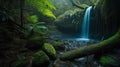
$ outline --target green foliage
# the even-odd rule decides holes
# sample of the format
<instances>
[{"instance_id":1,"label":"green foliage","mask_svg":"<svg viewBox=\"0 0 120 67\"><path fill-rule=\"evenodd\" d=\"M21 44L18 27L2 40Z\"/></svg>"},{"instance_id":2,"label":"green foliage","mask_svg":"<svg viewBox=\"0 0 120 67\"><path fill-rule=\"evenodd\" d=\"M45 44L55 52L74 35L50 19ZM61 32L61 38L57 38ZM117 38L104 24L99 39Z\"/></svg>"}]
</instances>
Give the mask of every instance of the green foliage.
<instances>
[{"instance_id":1,"label":"green foliage","mask_svg":"<svg viewBox=\"0 0 120 67\"><path fill-rule=\"evenodd\" d=\"M47 63L51 60L49 58L46 54L46 53L41 50L41 51L36 52L33 58L33 65L35 66L39 66L45 63Z\"/></svg>"},{"instance_id":2,"label":"green foliage","mask_svg":"<svg viewBox=\"0 0 120 67\"><path fill-rule=\"evenodd\" d=\"M102 65L113 63L115 62L115 59L111 58L113 57L106 56L104 56L100 58L100 63L104 64Z\"/></svg>"},{"instance_id":3,"label":"green foliage","mask_svg":"<svg viewBox=\"0 0 120 67\"><path fill-rule=\"evenodd\" d=\"M38 24L37 22L34 26L30 26L32 27L32 30L30 30L34 32L33 33L30 38L30 40L37 41L42 42L40 41L45 41L47 28L46 26Z\"/></svg>"},{"instance_id":4,"label":"green foliage","mask_svg":"<svg viewBox=\"0 0 120 67\"><path fill-rule=\"evenodd\" d=\"M56 18L54 14L53 15L52 10L55 10L56 9L52 4L50 1L51 0L27 0L30 4L38 9L38 11L44 15L55 19Z\"/></svg>"},{"instance_id":5,"label":"green foliage","mask_svg":"<svg viewBox=\"0 0 120 67\"><path fill-rule=\"evenodd\" d=\"M32 23L37 23L38 22L38 18L37 15L31 15L33 16L29 16L28 15L27 20Z\"/></svg>"},{"instance_id":6,"label":"green foliage","mask_svg":"<svg viewBox=\"0 0 120 67\"><path fill-rule=\"evenodd\" d=\"M53 44L45 43L44 42L43 49L48 55L48 56L52 57L50 58L52 59L56 58L56 51L54 47L51 45Z\"/></svg>"},{"instance_id":7,"label":"green foliage","mask_svg":"<svg viewBox=\"0 0 120 67\"><path fill-rule=\"evenodd\" d=\"M45 32L46 34L47 28L46 26L39 23L37 23L34 27L34 31L39 31L44 34Z\"/></svg>"},{"instance_id":8,"label":"green foliage","mask_svg":"<svg viewBox=\"0 0 120 67\"><path fill-rule=\"evenodd\" d=\"M27 43L26 47L31 50L38 50L42 48L42 46L44 43L47 37L46 35L46 31L47 27L45 25L38 23L28 23L30 24L25 24L25 26L29 33L28 34L27 36L28 40L27 38Z\"/></svg>"},{"instance_id":9,"label":"green foliage","mask_svg":"<svg viewBox=\"0 0 120 67\"><path fill-rule=\"evenodd\" d=\"M46 38L47 27L46 27L44 23L44 25L40 23L43 23L41 22L37 22L39 23L34 23L24 24L24 27L30 32L28 33L33 33L32 35L34 38L34 35L36 40L36 37L39 38L43 39Z\"/></svg>"}]
</instances>

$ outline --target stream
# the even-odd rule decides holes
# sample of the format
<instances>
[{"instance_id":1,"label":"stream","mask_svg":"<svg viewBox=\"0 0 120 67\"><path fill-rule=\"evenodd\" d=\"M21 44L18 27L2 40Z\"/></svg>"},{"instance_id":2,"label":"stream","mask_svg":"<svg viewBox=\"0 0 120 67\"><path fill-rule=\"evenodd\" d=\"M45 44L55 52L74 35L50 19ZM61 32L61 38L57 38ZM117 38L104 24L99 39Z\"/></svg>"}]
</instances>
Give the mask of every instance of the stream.
<instances>
[{"instance_id":1,"label":"stream","mask_svg":"<svg viewBox=\"0 0 120 67\"><path fill-rule=\"evenodd\" d=\"M98 63L98 62L94 60L94 55L91 55L83 57L75 59L74 59L70 61L63 61L59 59L59 58L58 59L53 62L53 65L56 67L104 67L102 66ZM58 58L61 53L62 55L62 53L67 51L76 49L80 47L86 46L96 43L98 43L100 41L89 39L90 40L80 39L81 38L77 39L78 38L75 39L71 38L73 39L64 39L60 40L65 44L63 45L65 48L66 49L62 51L58 51L58 56Z\"/></svg>"}]
</instances>

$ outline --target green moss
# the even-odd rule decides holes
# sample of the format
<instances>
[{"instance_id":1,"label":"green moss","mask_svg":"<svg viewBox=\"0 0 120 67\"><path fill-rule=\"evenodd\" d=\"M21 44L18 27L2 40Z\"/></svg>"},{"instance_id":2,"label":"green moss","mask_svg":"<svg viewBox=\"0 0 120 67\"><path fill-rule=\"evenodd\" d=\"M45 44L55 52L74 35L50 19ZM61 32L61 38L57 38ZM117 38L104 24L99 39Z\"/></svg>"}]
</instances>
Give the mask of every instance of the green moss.
<instances>
[{"instance_id":1,"label":"green moss","mask_svg":"<svg viewBox=\"0 0 120 67\"><path fill-rule=\"evenodd\" d=\"M111 57L107 56L104 56L100 58L100 62L102 65L111 64L109 63L114 63L115 61L116 60Z\"/></svg>"},{"instance_id":2,"label":"green moss","mask_svg":"<svg viewBox=\"0 0 120 67\"><path fill-rule=\"evenodd\" d=\"M45 43L44 42L43 49L46 53L47 53L50 58L51 56L51 59L55 59L57 54L56 55L56 51L55 48L51 45L53 44Z\"/></svg>"},{"instance_id":3,"label":"green moss","mask_svg":"<svg viewBox=\"0 0 120 67\"><path fill-rule=\"evenodd\" d=\"M85 4L80 5L84 8L90 7L88 6L90 5Z\"/></svg>"},{"instance_id":4,"label":"green moss","mask_svg":"<svg viewBox=\"0 0 120 67\"><path fill-rule=\"evenodd\" d=\"M45 64L48 64L50 60L46 53L41 50L41 51L36 52L34 56L33 55L33 60L32 65L35 67L41 66Z\"/></svg>"}]
</instances>

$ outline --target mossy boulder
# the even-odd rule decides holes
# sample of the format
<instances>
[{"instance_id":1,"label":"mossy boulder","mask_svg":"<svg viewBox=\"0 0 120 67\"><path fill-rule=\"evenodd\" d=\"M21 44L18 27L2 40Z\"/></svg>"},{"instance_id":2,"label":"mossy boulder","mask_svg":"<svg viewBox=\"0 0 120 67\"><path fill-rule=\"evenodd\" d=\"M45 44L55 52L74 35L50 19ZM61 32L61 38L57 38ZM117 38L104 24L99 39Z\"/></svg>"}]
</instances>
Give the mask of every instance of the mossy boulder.
<instances>
[{"instance_id":1,"label":"mossy boulder","mask_svg":"<svg viewBox=\"0 0 120 67\"><path fill-rule=\"evenodd\" d=\"M53 44L48 43L44 43L43 47L43 51L47 52L46 53L50 58L51 59L53 60L56 59L57 54L55 48L51 45Z\"/></svg>"},{"instance_id":2,"label":"mossy boulder","mask_svg":"<svg viewBox=\"0 0 120 67\"><path fill-rule=\"evenodd\" d=\"M44 67L48 66L48 65L50 61L49 57L47 55L44 51L40 50L41 51L36 52L34 56L33 55L32 63L32 67Z\"/></svg>"},{"instance_id":3,"label":"mossy boulder","mask_svg":"<svg viewBox=\"0 0 120 67\"><path fill-rule=\"evenodd\" d=\"M66 11L64 14L59 15L55 21L55 26L56 24L57 29L64 33L71 34L76 33L74 34L79 34L81 26L82 26L82 24L84 13L84 11L86 10L77 8L75 9Z\"/></svg>"}]
</instances>

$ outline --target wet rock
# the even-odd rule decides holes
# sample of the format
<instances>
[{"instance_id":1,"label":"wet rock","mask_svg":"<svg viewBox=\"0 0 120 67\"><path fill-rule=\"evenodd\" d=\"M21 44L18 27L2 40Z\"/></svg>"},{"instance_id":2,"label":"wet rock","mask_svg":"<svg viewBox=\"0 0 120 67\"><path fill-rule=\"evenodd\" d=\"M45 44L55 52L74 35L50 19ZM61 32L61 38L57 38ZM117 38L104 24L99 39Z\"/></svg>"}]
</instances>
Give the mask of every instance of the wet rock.
<instances>
[{"instance_id":1,"label":"wet rock","mask_svg":"<svg viewBox=\"0 0 120 67\"><path fill-rule=\"evenodd\" d=\"M57 54L55 48L51 45L53 44L48 43L44 43L43 47L43 51L47 52L46 53L50 58L51 59L56 59Z\"/></svg>"},{"instance_id":2,"label":"wet rock","mask_svg":"<svg viewBox=\"0 0 120 67\"><path fill-rule=\"evenodd\" d=\"M58 59L54 61L53 66L56 67L73 67L72 63L69 61L62 61L59 59Z\"/></svg>"},{"instance_id":3,"label":"wet rock","mask_svg":"<svg viewBox=\"0 0 120 67\"><path fill-rule=\"evenodd\" d=\"M41 50L41 51L36 52L34 56L33 55L32 63L32 67L47 67L50 61L50 60L46 53Z\"/></svg>"},{"instance_id":4,"label":"wet rock","mask_svg":"<svg viewBox=\"0 0 120 67\"><path fill-rule=\"evenodd\" d=\"M72 39L74 40L63 40L65 48L66 51L74 49L81 47L90 45L96 43L100 42L96 40L86 40L88 41L84 40L78 40Z\"/></svg>"}]
</instances>

